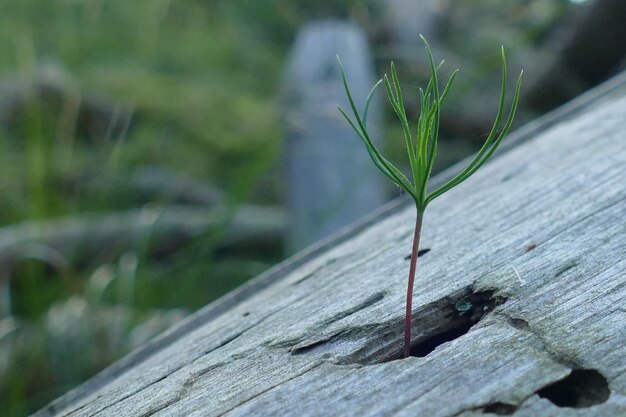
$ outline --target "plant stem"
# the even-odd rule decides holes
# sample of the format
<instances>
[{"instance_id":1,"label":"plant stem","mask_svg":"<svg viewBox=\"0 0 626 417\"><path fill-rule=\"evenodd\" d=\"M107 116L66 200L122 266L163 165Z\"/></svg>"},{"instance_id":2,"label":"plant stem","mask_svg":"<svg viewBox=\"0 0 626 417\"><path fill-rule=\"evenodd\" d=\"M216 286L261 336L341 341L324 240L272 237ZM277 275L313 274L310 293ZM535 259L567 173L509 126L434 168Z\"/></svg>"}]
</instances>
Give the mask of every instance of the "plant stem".
<instances>
[{"instance_id":1,"label":"plant stem","mask_svg":"<svg viewBox=\"0 0 626 417\"><path fill-rule=\"evenodd\" d=\"M404 345L403 354L404 358L410 356L411 334L411 327L412 305L413 291L416 268L421 232L424 211L418 208L417 212L413 243L408 280L406 305L405 322Z\"/></svg>"}]
</instances>

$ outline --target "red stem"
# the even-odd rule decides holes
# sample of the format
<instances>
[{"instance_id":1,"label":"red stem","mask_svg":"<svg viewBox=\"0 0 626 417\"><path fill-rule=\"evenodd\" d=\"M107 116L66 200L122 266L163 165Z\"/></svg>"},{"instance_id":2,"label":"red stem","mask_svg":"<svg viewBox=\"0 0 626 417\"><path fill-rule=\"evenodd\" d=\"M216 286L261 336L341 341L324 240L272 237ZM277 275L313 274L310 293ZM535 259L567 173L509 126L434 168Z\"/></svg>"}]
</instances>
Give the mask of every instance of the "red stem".
<instances>
[{"instance_id":1,"label":"red stem","mask_svg":"<svg viewBox=\"0 0 626 417\"><path fill-rule=\"evenodd\" d=\"M418 209L416 219L412 251L410 265L408 280L406 305L405 322L404 343L403 358L410 356L411 334L411 326L412 306L413 290L420 239L423 216L423 210Z\"/></svg>"}]
</instances>

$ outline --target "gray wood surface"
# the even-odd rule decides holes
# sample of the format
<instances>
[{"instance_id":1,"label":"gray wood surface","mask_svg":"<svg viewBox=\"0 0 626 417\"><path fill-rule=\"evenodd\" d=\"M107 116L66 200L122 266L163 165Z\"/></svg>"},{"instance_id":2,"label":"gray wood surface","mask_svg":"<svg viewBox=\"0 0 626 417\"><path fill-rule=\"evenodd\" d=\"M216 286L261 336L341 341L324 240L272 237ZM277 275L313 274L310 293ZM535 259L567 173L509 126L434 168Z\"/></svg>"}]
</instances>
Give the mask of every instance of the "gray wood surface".
<instances>
[{"instance_id":1,"label":"gray wood surface","mask_svg":"<svg viewBox=\"0 0 626 417\"><path fill-rule=\"evenodd\" d=\"M558 118L550 118L522 143L495 159L459 188L435 201L426 213L422 247L431 249L419 261L414 304L414 346L425 356L391 361L400 351L405 287L414 211L402 203L371 222L278 268L203 310L69 394L39 412L37 416L156 416L323 415L476 416L493 414L523 416L621 416L626 414L626 187L626 98L608 98L582 112L577 106ZM458 338L434 347L443 335Z\"/></svg>"}]
</instances>

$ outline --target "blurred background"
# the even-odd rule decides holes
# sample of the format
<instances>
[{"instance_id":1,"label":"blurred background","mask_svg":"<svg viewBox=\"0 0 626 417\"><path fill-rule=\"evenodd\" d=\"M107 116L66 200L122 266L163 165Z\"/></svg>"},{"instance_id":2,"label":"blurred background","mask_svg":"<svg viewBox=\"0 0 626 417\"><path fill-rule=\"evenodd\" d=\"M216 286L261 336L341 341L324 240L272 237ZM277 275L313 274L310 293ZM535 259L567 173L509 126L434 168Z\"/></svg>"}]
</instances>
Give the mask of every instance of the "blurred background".
<instances>
[{"instance_id":1,"label":"blurred background","mask_svg":"<svg viewBox=\"0 0 626 417\"><path fill-rule=\"evenodd\" d=\"M522 67L526 77L516 126L520 126L625 69L624 2L613 0L525 0L506 2L494 0L372 0L368 1L258 0L0 0L0 415L26 416L80 383L184 317L299 250L341 229L400 193L372 167L358 140L336 113L336 103L345 105L334 54L340 54L359 104L393 59L397 63L410 115L419 115L417 88L428 80L427 61L417 35L422 32L430 42L437 59L447 59L440 73L446 78L457 66L461 71L443 112L437 172L475 151L491 128L501 84L500 44L507 49L510 84ZM401 129L380 93L376 98L369 123L389 160L406 165Z\"/></svg>"}]
</instances>

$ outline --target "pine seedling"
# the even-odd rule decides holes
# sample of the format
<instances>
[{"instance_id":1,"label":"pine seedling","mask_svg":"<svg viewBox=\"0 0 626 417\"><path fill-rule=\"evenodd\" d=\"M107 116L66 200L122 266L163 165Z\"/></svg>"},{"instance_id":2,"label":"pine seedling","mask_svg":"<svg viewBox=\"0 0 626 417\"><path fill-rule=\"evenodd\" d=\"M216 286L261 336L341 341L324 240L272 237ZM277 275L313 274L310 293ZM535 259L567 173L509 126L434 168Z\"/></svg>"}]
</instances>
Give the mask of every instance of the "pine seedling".
<instances>
[{"instance_id":1,"label":"pine seedling","mask_svg":"<svg viewBox=\"0 0 626 417\"><path fill-rule=\"evenodd\" d=\"M437 72L443 63L435 66L431 50L425 38L420 35L425 47L429 62L431 77L425 89L419 88L420 111L416 128L413 132L407 118L400 85L394 63L391 62L391 78L386 75L374 85L366 99L362 116L358 111L350 91L343 66L338 58L346 93L354 120L340 107L341 113L363 142L375 166L394 183L406 192L414 200L417 211L407 288L403 354L405 358L410 355L412 300L415 274L424 212L430 202L463 182L476 172L493 154L510 129L517 107L521 85L522 71L517 80L512 104L506 119L501 127L505 104L507 70L504 48L501 49L502 72L502 84L498 109L493 126L483 145L468 166L447 182L430 193L428 185L438 149L440 110L446 99L458 71L454 71L441 92ZM413 182L383 156L375 146L366 128L367 114L374 92L382 83L385 87L389 101L402 126Z\"/></svg>"}]
</instances>

